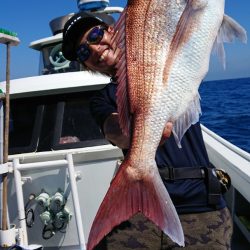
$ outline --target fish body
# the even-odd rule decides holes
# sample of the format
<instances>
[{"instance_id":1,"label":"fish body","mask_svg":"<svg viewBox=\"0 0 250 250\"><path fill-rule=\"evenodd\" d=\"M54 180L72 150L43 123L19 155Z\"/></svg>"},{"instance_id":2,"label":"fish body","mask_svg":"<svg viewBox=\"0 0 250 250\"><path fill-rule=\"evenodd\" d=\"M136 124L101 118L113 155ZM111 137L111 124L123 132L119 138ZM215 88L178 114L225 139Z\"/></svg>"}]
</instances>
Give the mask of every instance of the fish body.
<instances>
[{"instance_id":1,"label":"fish body","mask_svg":"<svg viewBox=\"0 0 250 250\"><path fill-rule=\"evenodd\" d=\"M131 105L131 112L134 114L142 113L145 118L142 119L144 130L148 128L150 132L146 131L150 142L154 138L155 142L154 149L158 147L159 141L167 121L172 121L175 125L174 130L179 143L182 136L191 124L198 121L200 112L198 88L208 69L210 54L216 37L223 20L224 14L224 0L181 1L168 1L130 1L128 5L128 13L131 9L132 14L128 15L127 22L126 42L127 48L127 69L129 98ZM141 10L145 6L145 16L141 18L141 22L134 23L134 16L140 16ZM198 2L202 2L201 7L196 10L194 4ZM132 28L137 32L128 32ZM134 144L138 144L137 137ZM144 124L148 122L152 124Z\"/></svg>"},{"instance_id":2,"label":"fish body","mask_svg":"<svg viewBox=\"0 0 250 250\"><path fill-rule=\"evenodd\" d=\"M210 54L215 41L220 45L226 38L221 35L217 38L224 19L224 0L129 0L126 8L116 26L119 33L117 41L122 50L122 55L117 67L118 86L117 97L118 111L120 118L120 125L125 134L131 134L130 148L99 209L91 229L88 242L88 249L92 249L115 226L128 219L137 213L141 212L152 221L174 241L184 247L184 234L177 213L159 174L155 160L155 155L166 123L171 120L174 124L174 133L179 146L183 135L188 128L199 120L200 109L198 89L201 82L208 70ZM245 31L235 23L228 31L236 30L240 34Z\"/></svg>"}]
</instances>

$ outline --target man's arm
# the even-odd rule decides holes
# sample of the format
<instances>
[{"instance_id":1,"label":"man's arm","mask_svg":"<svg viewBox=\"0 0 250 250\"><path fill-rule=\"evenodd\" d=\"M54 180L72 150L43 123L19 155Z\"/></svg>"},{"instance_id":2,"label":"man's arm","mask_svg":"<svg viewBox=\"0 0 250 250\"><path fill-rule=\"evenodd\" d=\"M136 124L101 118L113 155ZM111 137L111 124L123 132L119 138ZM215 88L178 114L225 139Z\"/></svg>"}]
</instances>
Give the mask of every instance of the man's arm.
<instances>
[{"instance_id":1,"label":"man's arm","mask_svg":"<svg viewBox=\"0 0 250 250\"><path fill-rule=\"evenodd\" d=\"M118 113L112 113L112 114L108 116L108 117L105 121L103 127L103 131L105 135L105 138L110 141L117 146L122 149L128 149L129 147L130 142L130 138L122 134L121 127L120 129L118 118Z\"/></svg>"}]
</instances>

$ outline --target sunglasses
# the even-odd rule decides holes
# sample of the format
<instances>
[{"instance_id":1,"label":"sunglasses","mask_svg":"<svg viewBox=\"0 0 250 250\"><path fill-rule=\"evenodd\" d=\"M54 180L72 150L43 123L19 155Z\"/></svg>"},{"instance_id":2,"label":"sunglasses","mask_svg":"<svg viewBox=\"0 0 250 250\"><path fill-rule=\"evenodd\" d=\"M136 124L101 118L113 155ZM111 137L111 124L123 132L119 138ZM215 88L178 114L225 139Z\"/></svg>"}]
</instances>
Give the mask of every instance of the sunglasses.
<instances>
[{"instance_id":1,"label":"sunglasses","mask_svg":"<svg viewBox=\"0 0 250 250\"><path fill-rule=\"evenodd\" d=\"M82 43L78 48L76 52L78 60L81 62L82 62L86 61L89 57L91 53L89 46L89 45L94 44L99 44L101 41L104 35L104 30L105 30L108 28L104 26L94 26L90 31L86 39L86 42Z\"/></svg>"}]
</instances>

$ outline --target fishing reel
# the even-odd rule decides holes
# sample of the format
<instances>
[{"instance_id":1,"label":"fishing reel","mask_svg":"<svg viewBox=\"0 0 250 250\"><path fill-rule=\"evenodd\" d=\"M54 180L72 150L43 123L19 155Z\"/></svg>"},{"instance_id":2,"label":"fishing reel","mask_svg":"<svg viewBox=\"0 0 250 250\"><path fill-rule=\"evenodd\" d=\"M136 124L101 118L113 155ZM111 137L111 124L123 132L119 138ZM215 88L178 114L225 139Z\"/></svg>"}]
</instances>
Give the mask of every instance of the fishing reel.
<instances>
[{"instance_id":1,"label":"fishing reel","mask_svg":"<svg viewBox=\"0 0 250 250\"><path fill-rule=\"evenodd\" d=\"M231 186L231 179L229 175L225 170L221 169L216 169L215 172L218 179L220 183L221 188L221 192L224 193L226 193L229 189Z\"/></svg>"}]
</instances>

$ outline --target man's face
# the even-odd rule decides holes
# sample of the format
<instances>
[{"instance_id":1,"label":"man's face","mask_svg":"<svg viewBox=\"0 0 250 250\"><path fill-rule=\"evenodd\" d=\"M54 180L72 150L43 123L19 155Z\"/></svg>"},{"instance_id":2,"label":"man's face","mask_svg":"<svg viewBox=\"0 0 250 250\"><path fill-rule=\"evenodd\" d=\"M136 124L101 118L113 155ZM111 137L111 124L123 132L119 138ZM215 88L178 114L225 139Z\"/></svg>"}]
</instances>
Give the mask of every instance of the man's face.
<instances>
[{"instance_id":1,"label":"man's face","mask_svg":"<svg viewBox=\"0 0 250 250\"><path fill-rule=\"evenodd\" d=\"M96 26L91 28L83 35L84 36L80 39L79 46L80 46L84 44L83 48L84 47L86 46L89 50L89 54L88 59L84 61L84 63L89 69L103 73L106 73L112 75L115 73L115 66L119 59L119 49L114 41L115 33L113 28L112 27L108 27L102 32L101 33L100 40L96 43L91 44L88 40L89 36L98 34L98 30L96 27L100 28L100 26ZM91 34L92 31L96 32L96 34Z\"/></svg>"}]
</instances>

